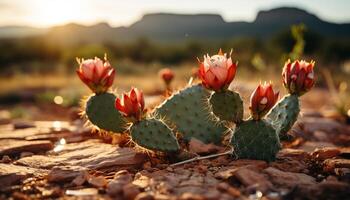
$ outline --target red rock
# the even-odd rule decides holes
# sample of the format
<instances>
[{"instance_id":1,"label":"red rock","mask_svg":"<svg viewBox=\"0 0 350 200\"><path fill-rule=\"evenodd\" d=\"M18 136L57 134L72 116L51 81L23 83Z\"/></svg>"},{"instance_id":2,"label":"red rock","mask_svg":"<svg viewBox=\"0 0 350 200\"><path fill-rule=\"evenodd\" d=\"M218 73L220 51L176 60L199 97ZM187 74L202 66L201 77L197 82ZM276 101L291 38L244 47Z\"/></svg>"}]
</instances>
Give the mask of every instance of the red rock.
<instances>
[{"instance_id":1,"label":"red rock","mask_svg":"<svg viewBox=\"0 0 350 200\"><path fill-rule=\"evenodd\" d=\"M12 155L19 154L22 152L32 152L34 153L47 151L52 149L53 147L53 143L52 145L51 141L46 140L34 141L16 140L12 139L2 139L4 140L0 140L0 155Z\"/></svg>"},{"instance_id":2,"label":"red rock","mask_svg":"<svg viewBox=\"0 0 350 200\"><path fill-rule=\"evenodd\" d=\"M268 165L266 161L258 160L241 159L237 160L234 160L228 164L236 167L246 166L250 165L248 166L253 166L257 168L262 169L266 168Z\"/></svg>"},{"instance_id":3,"label":"red rock","mask_svg":"<svg viewBox=\"0 0 350 200\"><path fill-rule=\"evenodd\" d=\"M139 194L135 197L135 200L154 200L155 199L153 195L149 193L144 192Z\"/></svg>"},{"instance_id":4,"label":"red rock","mask_svg":"<svg viewBox=\"0 0 350 200\"><path fill-rule=\"evenodd\" d=\"M281 159L286 158L291 158L300 160L304 160L310 158L309 154L303 150L299 149L283 148L285 149L280 150L277 155L277 158Z\"/></svg>"},{"instance_id":5,"label":"red rock","mask_svg":"<svg viewBox=\"0 0 350 200\"><path fill-rule=\"evenodd\" d=\"M146 157L142 154L138 154L134 149L130 148L121 148L114 145L103 143L99 140L93 139L78 143L69 143L64 146L63 150L49 156L45 155L34 155L30 157L21 158L15 162L18 164L35 168L43 168L47 169L56 166L65 165L78 166L96 170L97 169L105 169L111 167L134 167L142 164Z\"/></svg>"},{"instance_id":6,"label":"red rock","mask_svg":"<svg viewBox=\"0 0 350 200\"><path fill-rule=\"evenodd\" d=\"M222 147L217 146L211 143L210 144L206 144L199 140L194 138L192 138L189 143L189 151L193 153L202 154L208 154L212 153L217 152L217 151L222 149Z\"/></svg>"},{"instance_id":7,"label":"red rock","mask_svg":"<svg viewBox=\"0 0 350 200\"><path fill-rule=\"evenodd\" d=\"M98 188L101 188L107 185L108 182L107 181L103 176L99 176L95 177L96 176L90 176L90 178L88 180L89 184L90 184Z\"/></svg>"},{"instance_id":8,"label":"red rock","mask_svg":"<svg viewBox=\"0 0 350 200\"><path fill-rule=\"evenodd\" d=\"M241 196L241 192L237 189L233 187L232 187L228 184L224 182L223 182L219 184L218 183L217 187L220 191L229 193L231 196L236 198Z\"/></svg>"},{"instance_id":9,"label":"red rock","mask_svg":"<svg viewBox=\"0 0 350 200\"><path fill-rule=\"evenodd\" d=\"M86 174L87 172L86 168L84 168L76 166L57 166L52 168L47 177L47 180L50 182L58 182L71 181L77 177L78 176Z\"/></svg>"},{"instance_id":10,"label":"red rock","mask_svg":"<svg viewBox=\"0 0 350 200\"><path fill-rule=\"evenodd\" d=\"M12 161L12 160L8 155L4 155L0 161L0 163L11 163Z\"/></svg>"},{"instance_id":11,"label":"red rock","mask_svg":"<svg viewBox=\"0 0 350 200\"><path fill-rule=\"evenodd\" d=\"M264 172L269 176L272 183L278 186L288 188L292 188L298 185L299 186L307 186L312 185L316 183L314 178L305 174L301 173L285 172L282 171L272 167L267 168L262 171Z\"/></svg>"},{"instance_id":12,"label":"red rock","mask_svg":"<svg viewBox=\"0 0 350 200\"><path fill-rule=\"evenodd\" d=\"M303 123L303 130L306 132L312 133L316 131L321 131L332 134L334 133L338 133L345 129L345 127L340 123L334 120L325 118L318 118L308 117L303 117L301 120L302 125Z\"/></svg>"},{"instance_id":13,"label":"red rock","mask_svg":"<svg viewBox=\"0 0 350 200\"><path fill-rule=\"evenodd\" d=\"M234 172L234 176L244 185L247 187L252 187L252 186L256 189L262 192L262 193L266 193L268 190L272 188L272 184L269 181L262 173L259 173L244 167L241 167Z\"/></svg>"},{"instance_id":14,"label":"red rock","mask_svg":"<svg viewBox=\"0 0 350 200\"><path fill-rule=\"evenodd\" d=\"M121 194L123 190L123 184L116 180L113 180L108 183L106 191L109 196L114 197L121 195Z\"/></svg>"},{"instance_id":15,"label":"red rock","mask_svg":"<svg viewBox=\"0 0 350 200\"><path fill-rule=\"evenodd\" d=\"M96 196L98 194L98 190L95 188L82 188L84 189L71 190L67 190L66 193L67 195L76 196Z\"/></svg>"},{"instance_id":16,"label":"red rock","mask_svg":"<svg viewBox=\"0 0 350 200\"><path fill-rule=\"evenodd\" d=\"M307 152L311 153L317 149L319 149L329 147L335 147L335 145L331 143L327 142L312 142L308 141L306 142L298 148L305 151L306 152Z\"/></svg>"},{"instance_id":17,"label":"red rock","mask_svg":"<svg viewBox=\"0 0 350 200\"><path fill-rule=\"evenodd\" d=\"M187 193L183 193L180 197L180 200L205 200L205 197L201 195L197 194L189 193L191 192L185 192Z\"/></svg>"},{"instance_id":18,"label":"red rock","mask_svg":"<svg viewBox=\"0 0 350 200\"><path fill-rule=\"evenodd\" d=\"M126 170L120 170L114 175L114 179L108 183L107 188L107 192L111 197L115 197L116 196L121 195L121 194L123 190L123 186L129 184L133 179L132 180L132 175Z\"/></svg>"},{"instance_id":19,"label":"red rock","mask_svg":"<svg viewBox=\"0 0 350 200\"><path fill-rule=\"evenodd\" d=\"M335 147L324 147L326 148L317 149L313 152L311 154L312 157L318 160L323 160L331 158L338 156L341 152L340 149L339 149Z\"/></svg>"},{"instance_id":20,"label":"red rock","mask_svg":"<svg viewBox=\"0 0 350 200\"><path fill-rule=\"evenodd\" d=\"M124 186L123 187L123 194L124 198L128 200L132 200L135 199L136 196L141 192L140 189L140 188L133 184L128 184Z\"/></svg>"},{"instance_id":21,"label":"red rock","mask_svg":"<svg viewBox=\"0 0 350 200\"><path fill-rule=\"evenodd\" d=\"M26 157L28 157L34 155L34 153L30 152L21 152L20 156L21 158Z\"/></svg>"},{"instance_id":22,"label":"red rock","mask_svg":"<svg viewBox=\"0 0 350 200\"><path fill-rule=\"evenodd\" d=\"M0 182L2 186L3 187L10 186L19 183L26 178L34 176L43 176L48 172L45 170L38 169L26 167L13 165L14 164L1 164L0 162Z\"/></svg>"},{"instance_id":23,"label":"red rock","mask_svg":"<svg viewBox=\"0 0 350 200\"><path fill-rule=\"evenodd\" d=\"M326 159L323 163L323 170L326 172L334 172L335 168L350 168L350 160L346 159Z\"/></svg>"},{"instance_id":24,"label":"red rock","mask_svg":"<svg viewBox=\"0 0 350 200\"><path fill-rule=\"evenodd\" d=\"M90 175L85 171L73 179L72 184L77 185L75 186L80 186L84 184L89 178Z\"/></svg>"}]
</instances>

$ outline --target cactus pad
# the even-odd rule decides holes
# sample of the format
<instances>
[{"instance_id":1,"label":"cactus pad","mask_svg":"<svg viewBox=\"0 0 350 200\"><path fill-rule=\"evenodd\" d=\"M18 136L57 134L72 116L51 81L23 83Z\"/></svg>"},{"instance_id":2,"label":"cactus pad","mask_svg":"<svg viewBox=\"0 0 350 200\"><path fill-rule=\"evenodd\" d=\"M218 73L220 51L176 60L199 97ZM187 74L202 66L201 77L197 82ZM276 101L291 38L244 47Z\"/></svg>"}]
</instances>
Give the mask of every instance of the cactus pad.
<instances>
[{"instance_id":1,"label":"cactus pad","mask_svg":"<svg viewBox=\"0 0 350 200\"><path fill-rule=\"evenodd\" d=\"M125 119L124 118L120 113L118 110L116 110L114 106L115 102L115 95L110 93L102 93L104 94L94 95L90 96L86 104L86 114L90 122L99 128L108 131L110 131L118 133L125 131L126 123Z\"/></svg>"},{"instance_id":2,"label":"cactus pad","mask_svg":"<svg viewBox=\"0 0 350 200\"><path fill-rule=\"evenodd\" d=\"M279 135L281 139L287 139L287 133L292 127L296 121L300 111L298 96L296 95L287 95L276 104L268 114L267 117L267 121L271 123L276 130Z\"/></svg>"},{"instance_id":3,"label":"cactus pad","mask_svg":"<svg viewBox=\"0 0 350 200\"><path fill-rule=\"evenodd\" d=\"M238 123L242 120L243 116L243 102L239 94L235 92L227 90L228 91L220 92L214 92L210 98L210 101L212 108L213 113L222 120L231 121Z\"/></svg>"},{"instance_id":4,"label":"cactus pad","mask_svg":"<svg viewBox=\"0 0 350 200\"><path fill-rule=\"evenodd\" d=\"M243 122L239 124L232 138L231 143L238 158L256 159L260 160L271 161L275 160L276 154L281 149L279 138L274 128L270 124L263 120L249 120Z\"/></svg>"},{"instance_id":5,"label":"cactus pad","mask_svg":"<svg viewBox=\"0 0 350 200\"><path fill-rule=\"evenodd\" d=\"M155 110L156 114L163 118L165 118L165 122L175 126L176 131L180 132L183 136L184 140L190 141L192 137L200 140L205 143L213 143L220 144L225 133L227 129L224 125L215 120L208 107L208 98L210 94L207 90L200 85L193 85L175 94L167 100Z\"/></svg>"},{"instance_id":6,"label":"cactus pad","mask_svg":"<svg viewBox=\"0 0 350 200\"><path fill-rule=\"evenodd\" d=\"M140 146L147 149L165 152L177 152L180 148L176 138L173 133L171 129L165 124L161 121L156 119L146 119L141 121L140 121L133 124L130 129L130 134L133 141Z\"/></svg>"}]
</instances>

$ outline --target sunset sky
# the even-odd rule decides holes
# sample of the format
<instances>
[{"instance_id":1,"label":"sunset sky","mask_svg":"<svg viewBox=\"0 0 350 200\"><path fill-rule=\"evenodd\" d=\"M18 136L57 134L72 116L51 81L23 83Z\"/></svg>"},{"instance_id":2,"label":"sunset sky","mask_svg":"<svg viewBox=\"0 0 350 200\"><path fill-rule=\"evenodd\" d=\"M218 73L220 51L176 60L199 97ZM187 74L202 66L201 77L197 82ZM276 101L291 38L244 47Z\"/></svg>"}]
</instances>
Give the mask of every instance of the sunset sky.
<instances>
[{"instance_id":1,"label":"sunset sky","mask_svg":"<svg viewBox=\"0 0 350 200\"><path fill-rule=\"evenodd\" d=\"M186 13L212 13L221 14L226 21L237 21L239 20L250 21L254 20L256 13L260 10L264 10L282 6L293 6L305 9L325 20L340 23L350 21L350 0L287 0L283 1L279 0L202 0L126 0L0 0L0 26L9 25L25 25L39 27L46 27L74 22L88 25L104 21L114 26L128 25L141 18L143 14L157 12Z\"/></svg>"}]
</instances>

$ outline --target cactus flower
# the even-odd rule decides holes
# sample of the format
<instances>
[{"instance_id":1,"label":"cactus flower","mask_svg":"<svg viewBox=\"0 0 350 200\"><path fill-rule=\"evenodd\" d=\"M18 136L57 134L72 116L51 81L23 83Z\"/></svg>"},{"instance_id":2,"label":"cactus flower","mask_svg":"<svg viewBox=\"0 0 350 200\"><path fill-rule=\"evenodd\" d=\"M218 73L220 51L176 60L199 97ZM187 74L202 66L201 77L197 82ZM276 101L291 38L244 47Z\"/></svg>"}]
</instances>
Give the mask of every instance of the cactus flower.
<instances>
[{"instance_id":1,"label":"cactus flower","mask_svg":"<svg viewBox=\"0 0 350 200\"><path fill-rule=\"evenodd\" d=\"M299 96L301 96L312 88L315 82L314 79L314 70L313 70L315 62L313 61L309 62L303 61L305 60L299 61L297 60L292 63L289 59L285 64L283 70L282 74L283 78L283 84L286 88L290 94L296 94Z\"/></svg>"},{"instance_id":2,"label":"cactus flower","mask_svg":"<svg viewBox=\"0 0 350 200\"><path fill-rule=\"evenodd\" d=\"M140 120L142 116L144 109L145 104L144 99L143 93L136 88L132 88L130 92L126 93L123 94L122 98L116 98L115 105L116 109L120 111L125 117L133 117L137 120Z\"/></svg>"},{"instance_id":3,"label":"cactus flower","mask_svg":"<svg viewBox=\"0 0 350 200\"><path fill-rule=\"evenodd\" d=\"M80 61L79 59L78 62L80 65L78 70L76 71L79 77L91 90L97 94L105 93L111 86L113 83L114 78L115 74L115 69L111 67L110 63L106 60L104 62L100 59L96 57L93 59L89 59Z\"/></svg>"},{"instance_id":4,"label":"cactus flower","mask_svg":"<svg viewBox=\"0 0 350 200\"><path fill-rule=\"evenodd\" d=\"M268 113L270 109L274 106L278 99L279 93L279 92L274 93L271 83L267 84L265 82L264 85L260 84L258 86L254 91L251 96L250 101L250 108L252 116L254 120L258 120L260 119Z\"/></svg>"},{"instance_id":5,"label":"cactus flower","mask_svg":"<svg viewBox=\"0 0 350 200\"><path fill-rule=\"evenodd\" d=\"M211 89L217 91L224 89L227 89L230 84L234 78L236 73L237 64L232 62L232 57L231 59L232 50L228 58L227 53L222 53L221 49L220 49L217 55L211 56L211 57L207 54L208 55L204 55L204 60L203 62L199 61L200 66L199 67L199 76L202 81L202 83L206 88Z\"/></svg>"},{"instance_id":6,"label":"cactus flower","mask_svg":"<svg viewBox=\"0 0 350 200\"><path fill-rule=\"evenodd\" d=\"M167 86L168 87L173 79L175 75L174 76L174 72L170 69L168 68L164 68L160 70L159 73L160 76L163 80Z\"/></svg>"}]
</instances>

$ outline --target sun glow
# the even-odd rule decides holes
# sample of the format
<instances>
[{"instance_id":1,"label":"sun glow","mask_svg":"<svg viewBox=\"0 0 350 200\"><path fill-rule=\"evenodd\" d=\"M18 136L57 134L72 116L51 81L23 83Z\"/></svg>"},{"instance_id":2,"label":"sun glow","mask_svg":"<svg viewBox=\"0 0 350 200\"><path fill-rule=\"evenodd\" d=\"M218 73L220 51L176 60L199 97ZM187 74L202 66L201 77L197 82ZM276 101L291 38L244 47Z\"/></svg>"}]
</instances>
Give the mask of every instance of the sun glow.
<instances>
[{"instance_id":1,"label":"sun glow","mask_svg":"<svg viewBox=\"0 0 350 200\"><path fill-rule=\"evenodd\" d=\"M82 9L85 5L83 0L49 0L51 1L43 0L37 0L31 4L32 12L30 17L40 26L48 26L65 24L70 22L85 21L82 17L84 12L86 12L86 9Z\"/></svg>"}]
</instances>

